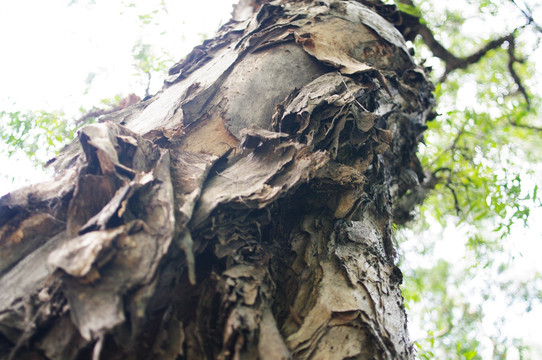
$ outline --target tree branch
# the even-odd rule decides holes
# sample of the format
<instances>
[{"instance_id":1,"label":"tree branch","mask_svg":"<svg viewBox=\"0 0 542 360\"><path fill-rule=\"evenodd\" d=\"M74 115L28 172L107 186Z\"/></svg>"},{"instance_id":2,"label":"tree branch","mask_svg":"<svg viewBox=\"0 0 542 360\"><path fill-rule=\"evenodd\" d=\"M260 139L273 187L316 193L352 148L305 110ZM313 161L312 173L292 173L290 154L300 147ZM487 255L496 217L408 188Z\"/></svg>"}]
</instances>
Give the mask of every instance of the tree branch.
<instances>
[{"instance_id":1,"label":"tree branch","mask_svg":"<svg viewBox=\"0 0 542 360\"><path fill-rule=\"evenodd\" d=\"M498 48L505 43L508 43L508 49L509 59L508 68L514 81L518 85L518 90L526 100L528 107L530 107L530 99L527 90L523 85L521 79L513 67L514 63L523 61L515 57L515 35L518 30L526 26L530 23L540 30L539 27L528 13L520 8L529 21L529 23L515 29L510 33L490 41L479 50L466 57L459 57L455 55L443 46L435 37L432 31L424 24L420 22L420 18L400 11L401 21L395 21L396 26L406 39L412 41L418 35L420 35L433 54L445 62L445 71L439 82L443 82L447 79L448 74L457 69L464 69L473 64L479 61L490 51ZM404 5L415 7L415 4L410 0L400 0ZM511 0L519 7L515 2Z\"/></svg>"},{"instance_id":2,"label":"tree branch","mask_svg":"<svg viewBox=\"0 0 542 360\"><path fill-rule=\"evenodd\" d=\"M542 128L530 125L522 124L517 121L518 120L514 118L513 121L511 118L510 120L510 124L515 127L522 128L534 131L542 132Z\"/></svg>"},{"instance_id":3,"label":"tree branch","mask_svg":"<svg viewBox=\"0 0 542 360\"><path fill-rule=\"evenodd\" d=\"M528 5L526 4L528 3L523 2L525 9L522 8L516 1L517 0L510 0L522 13L526 18L528 22L528 24L532 24L537 30L537 31L542 33L542 27L536 22L535 21L532 15L532 11Z\"/></svg>"},{"instance_id":4,"label":"tree branch","mask_svg":"<svg viewBox=\"0 0 542 360\"><path fill-rule=\"evenodd\" d=\"M519 76L516 72L513 66L515 62L522 62L515 57L515 40L513 37L509 42L508 52L509 56L508 68L511 75L514 81L518 87L518 91L523 95L527 104L527 108L530 108L531 105L529 96Z\"/></svg>"},{"instance_id":5,"label":"tree branch","mask_svg":"<svg viewBox=\"0 0 542 360\"><path fill-rule=\"evenodd\" d=\"M441 82L445 80L448 74L457 69L465 69L469 66L478 62L490 51L498 48L506 42L510 43L513 41L514 37L513 33L501 37L490 41L483 47L467 57L458 57L456 56L446 49L435 39L433 34L428 27L420 23L420 34L424 41L435 55L445 62L446 66L445 72L441 79Z\"/></svg>"},{"instance_id":6,"label":"tree branch","mask_svg":"<svg viewBox=\"0 0 542 360\"><path fill-rule=\"evenodd\" d=\"M415 208L424 201L430 191L432 191L438 183L442 181L442 178L436 175L437 171L432 173L426 174L424 181L417 186L409 193L403 196L396 204L393 210L393 221L399 225L403 225L413 218L412 214Z\"/></svg>"},{"instance_id":7,"label":"tree branch","mask_svg":"<svg viewBox=\"0 0 542 360\"><path fill-rule=\"evenodd\" d=\"M445 186L445 187L449 189L454 199L454 206L456 213L457 217L458 216L461 214L461 210L457 194L455 190L451 185L451 183L450 179L451 179L450 177L448 181Z\"/></svg>"}]
</instances>

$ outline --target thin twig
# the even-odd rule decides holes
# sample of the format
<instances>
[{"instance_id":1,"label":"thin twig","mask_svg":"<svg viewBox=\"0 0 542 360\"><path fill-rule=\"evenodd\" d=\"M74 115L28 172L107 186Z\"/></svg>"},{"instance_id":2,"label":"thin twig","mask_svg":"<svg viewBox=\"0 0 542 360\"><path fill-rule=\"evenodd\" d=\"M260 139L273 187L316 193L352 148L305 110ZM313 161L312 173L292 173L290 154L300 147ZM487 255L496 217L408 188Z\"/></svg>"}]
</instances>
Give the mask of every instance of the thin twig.
<instances>
[{"instance_id":1,"label":"thin twig","mask_svg":"<svg viewBox=\"0 0 542 360\"><path fill-rule=\"evenodd\" d=\"M522 128L534 131L542 132L542 128L540 127L518 123L517 120L513 119L515 120L510 120L510 124L515 127Z\"/></svg>"},{"instance_id":2,"label":"thin twig","mask_svg":"<svg viewBox=\"0 0 542 360\"><path fill-rule=\"evenodd\" d=\"M514 49L515 51L515 41L513 37L509 44L508 51L509 57L508 68L511 75L514 81L518 87L518 91L522 94L526 102L528 110L531 106L529 96L520 78L516 72L514 68L513 64L520 61L516 60Z\"/></svg>"},{"instance_id":3,"label":"thin twig","mask_svg":"<svg viewBox=\"0 0 542 360\"><path fill-rule=\"evenodd\" d=\"M535 21L532 15L532 11L526 2L523 1L523 6L526 8L524 9L514 0L510 0L522 13L526 18L528 22L528 24L532 24L538 31L542 33L542 27L536 22Z\"/></svg>"},{"instance_id":4,"label":"thin twig","mask_svg":"<svg viewBox=\"0 0 542 360\"><path fill-rule=\"evenodd\" d=\"M459 205L458 197L454 188L453 188L450 183L451 181L450 179L445 185L445 187L449 189L453 196L454 200L454 206L456 211L456 215L458 215L458 217L461 213L461 209Z\"/></svg>"}]
</instances>

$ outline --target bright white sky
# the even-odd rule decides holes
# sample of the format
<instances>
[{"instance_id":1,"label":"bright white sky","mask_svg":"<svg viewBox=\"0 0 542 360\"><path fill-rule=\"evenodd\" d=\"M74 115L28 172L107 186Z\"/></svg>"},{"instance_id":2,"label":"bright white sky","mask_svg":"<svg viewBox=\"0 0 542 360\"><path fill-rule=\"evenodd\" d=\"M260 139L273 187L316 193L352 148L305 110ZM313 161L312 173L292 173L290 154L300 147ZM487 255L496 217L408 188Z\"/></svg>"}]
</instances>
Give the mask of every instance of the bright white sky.
<instances>
[{"instance_id":1,"label":"bright white sky","mask_svg":"<svg viewBox=\"0 0 542 360\"><path fill-rule=\"evenodd\" d=\"M138 15L150 14L153 9L159 9L160 0L137 1L138 7L128 8L129 0L80 0L69 7L70 0L2 0L0 5L0 109L8 111L21 110L62 110L77 119L79 107L100 106L100 100L120 94L125 96L132 92L143 97L145 86L135 74L131 49L138 40L155 45L158 54L164 50L176 61L182 59L193 47L201 42L204 34L211 35L230 18L234 0L188 0L166 1L168 13L161 12L157 17L161 25L142 30ZM25 183L43 180L45 175L22 156L9 159L0 153L0 195L15 189ZM160 89L163 79L155 78L152 83L151 94ZM86 81L92 76L94 77L91 85Z\"/></svg>"},{"instance_id":2,"label":"bright white sky","mask_svg":"<svg viewBox=\"0 0 542 360\"><path fill-rule=\"evenodd\" d=\"M99 104L100 99L133 93L143 96L144 86L135 78L131 49L139 39L164 49L176 60L183 58L193 47L201 42L203 34L212 34L220 24L228 20L234 0L187 0L167 1L168 15L160 14L160 26L142 31L137 16L158 8L159 0L138 1L149 8L125 8L130 0L94 0L82 0L69 7L70 0L1 0L0 6L0 110L63 110L69 114L76 114L80 106L88 108ZM7 159L0 154L0 196L26 182L43 180L46 176L23 158ZM540 251L533 252L532 244L540 241L540 229L520 230L516 252L524 255L522 271L531 272L540 268L538 259ZM450 256L456 257L459 262L464 253L450 250L463 248L453 236L437 247L437 254L450 260ZM540 323L517 315L516 329L531 329L540 335ZM154 79L152 92L156 92L161 86L162 79ZM90 74L94 74L94 79L90 85L86 82ZM5 178L15 175L16 182L12 183ZM541 210L531 216L542 216ZM126 11L125 16L119 16L122 11Z\"/></svg>"},{"instance_id":3,"label":"bright white sky","mask_svg":"<svg viewBox=\"0 0 542 360\"><path fill-rule=\"evenodd\" d=\"M176 60L180 60L195 45L201 42L201 33L212 34L220 24L229 19L233 0L167 1L169 16L160 14L160 27L143 32L136 15L149 13L158 7L159 1L153 0L142 2L149 8L126 8L127 0L96 0L94 5L88 0L80 0L77 4L67 6L71 0L5 0L0 3L0 44L2 51L0 62L0 97L3 107L14 101L18 108L56 109L63 108L69 111L82 105L95 106L100 99L121 93L140 92L134 86L131 50L138 39L165 48ZM90 72L98 75L92 86L88 97L82 96L87 87L86 80ZM120 17L122 11L127 13ZM161 31L167 35L159 35Z\"/></svg>"}]
</instances>

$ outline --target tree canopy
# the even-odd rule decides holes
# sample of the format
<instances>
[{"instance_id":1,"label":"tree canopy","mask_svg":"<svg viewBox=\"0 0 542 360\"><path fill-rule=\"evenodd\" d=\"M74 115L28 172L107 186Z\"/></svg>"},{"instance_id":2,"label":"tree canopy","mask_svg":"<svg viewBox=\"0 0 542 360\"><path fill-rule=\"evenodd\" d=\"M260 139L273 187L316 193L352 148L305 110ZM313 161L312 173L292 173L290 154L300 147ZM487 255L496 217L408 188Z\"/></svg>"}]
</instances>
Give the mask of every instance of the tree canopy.
<instances>
[{"instance_id":1,"label":"tree canopy","mask_svg":"<svg viewBox=\"0 0 542 360\"><path fill-rule=\"evenodd\" d=\"M401 12L400 17L388 19L403 33L416 60L426 68L435 84L436 108L424 136L424 145L418 148L424 180L420 184L417 174L405 173L405 181L413 184L394 209L400 267L406 276L403 292L409 316L411 334L420 358L451 358L464 359L531 357L542 356L542 346L523 334L514 335L519 326L510 319L528 319L531 313L542 314L542 268L531 263L537 256L527 252L540 249L541 231L536 219L542 214L539 190L542 154L539 145L542 123L540 119L542 92L542 67L536 61L542 54L538 46L542 36L542 5L534 1L504 0L465 0L452 2L431 0L397 0L376 5L384 15L388 6L396 6ZM142 99L149 95L151 80L162 77L175 60L163 49L141 39L132 45L133 66L143 85L141 90L131 98L131 88L93 108L82 109L78 115L65 116L63 110L17 109L16 102L0 112L0 137L7 155L23 152L38 164L51 157L72 139L80 126L99 120L101 116L130 105L135 96ZM160 18L168 13L169 1L161 1L149 9L136 2L125 2L123 12L145 7L137 16L140 27L160 32ZM71 6L96 6L96 1L72 1ZM373 1L359 1L375 7Z\"/></svg>"}]
</instances>

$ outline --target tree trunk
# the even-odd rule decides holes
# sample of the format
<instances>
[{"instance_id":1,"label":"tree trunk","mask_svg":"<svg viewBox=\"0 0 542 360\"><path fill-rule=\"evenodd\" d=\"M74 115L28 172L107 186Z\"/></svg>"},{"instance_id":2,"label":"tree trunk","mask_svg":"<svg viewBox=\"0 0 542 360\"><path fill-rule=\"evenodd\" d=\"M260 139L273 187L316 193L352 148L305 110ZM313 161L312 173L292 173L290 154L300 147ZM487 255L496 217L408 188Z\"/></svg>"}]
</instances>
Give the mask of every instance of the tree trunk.
<instances>
[{"instance_id":1,"label":"tree trunk","mask_svg":"<svg viewBox=\"0 0 542 360\"><path fill-rule=\"evenodd\" d=\"M399 31L368 7L355 1L324 1L263 4L251 19L228 22L214 39L208 40L172 68L163 90L152 98L103 118L101 122L81 128L78 141L65 148L54 162L58 179L19 190L0 198L0 358L17 359L412 359L400 289L402 274L394 264L392 204L423 178L415 152L432 105L431 86L422 70L414 65Z\"/></svg>"}]
</instances>

